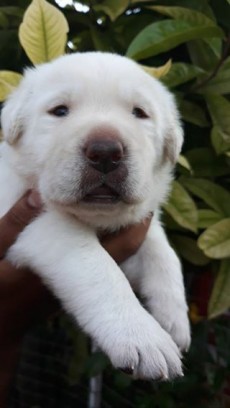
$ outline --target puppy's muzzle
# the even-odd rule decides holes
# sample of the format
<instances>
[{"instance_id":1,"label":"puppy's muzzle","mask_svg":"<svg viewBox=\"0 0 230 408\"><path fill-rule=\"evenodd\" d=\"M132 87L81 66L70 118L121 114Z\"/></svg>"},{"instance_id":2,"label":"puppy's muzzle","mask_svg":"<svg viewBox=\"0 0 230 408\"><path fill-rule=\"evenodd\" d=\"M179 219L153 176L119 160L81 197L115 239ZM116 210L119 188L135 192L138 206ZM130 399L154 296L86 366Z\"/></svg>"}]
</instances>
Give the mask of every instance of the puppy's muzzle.
<instances>
[{"instance_id":1,"label":"puppy's muzzle","mask_svg":"<svg viewBox=\"0 0 230 408\"><path fill-rule=\"evenodd\" d=\"M120 165L124 156L124 149L123 145L119 139L110 136L106 137L100 137L91 137L88 141L84 147L83 151L86 158L88 164L93 168L101 173L106 174L111 172L117 169Z\"/></svg>"},{"instance_id":2,"label":"puppy's muzzle","mask_svg":"<svg viewBox=\"0 0 230 408\"><path fill-rule=\"evenodd\" d=\"M88 204L106 205L113 204L126 200L128 168L127 167L127 148L124 144L121 135L117 129L112 128L109 126L102 126L93 129L88 135L82 147L82 152L85 162L85 166L82 175L82 182L80 187L81 195L81 201Z\"/></svg>"}]
</instances>

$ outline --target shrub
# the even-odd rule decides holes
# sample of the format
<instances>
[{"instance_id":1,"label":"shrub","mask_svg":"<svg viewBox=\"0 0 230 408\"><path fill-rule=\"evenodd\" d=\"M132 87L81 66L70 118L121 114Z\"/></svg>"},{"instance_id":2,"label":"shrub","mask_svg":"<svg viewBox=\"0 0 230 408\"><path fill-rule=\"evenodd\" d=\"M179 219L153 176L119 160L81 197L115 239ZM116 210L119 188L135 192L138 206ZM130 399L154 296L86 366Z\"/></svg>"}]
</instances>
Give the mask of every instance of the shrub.
<instances>
[{"instance_id":1,"label":"shrub","mask_svg":"<svg viewBox=\"0 0 230 408\"><path fill-rule=\"evenodd\" d=\"M176 95L185 129L185 144L176 169L176 179L168 202L164 207L163 221L166 226L170 241L182 258L189 294L191 320L195 323L205 318L213 318L225 312L230 305L230 195L229 191L230 171L230 13L229 0L161 0L157 1L129 0L109 0L72 2L62 9L56 3L43 0L19 0L16 6L5 0L5 6L0 7L0 42L1 46L0 99L4 100L6 96L20 81L22 68L26 65L48 61L65 52L97 50L118 52L136 60L152 75L159 77ZM228 360L215 371L208 375L207 367L216 367L215 362L208 351L204 351L203 367L199 374L199 358L193 346L187 363L195 364L188 379L183 384L183 392L179 382L173 392L173 397L168 397L170 385L163 385L162 393L155 390L154 398L141 399L141 393L135 397L135 406L142 408L153 407L188 407L219 406L219 393L215 394L214 389L220 392L225 381L224 375L230 362L229 356L224 355ZM225 334L219 335L220 324L205 321L195 328L194 344L207 345L208 332L214 329L216 342L222 344ZM213 387L204 395L188 397L199 380L199 389L204 390L207 383ZM129 390L129 386L122 376L123 381L112 378L120 387ZM183 393L188 400L184 406ZM201 336L206 342L198 343ZM221 359L224 348L220 348Z\"/></svg>"}]
</instances>

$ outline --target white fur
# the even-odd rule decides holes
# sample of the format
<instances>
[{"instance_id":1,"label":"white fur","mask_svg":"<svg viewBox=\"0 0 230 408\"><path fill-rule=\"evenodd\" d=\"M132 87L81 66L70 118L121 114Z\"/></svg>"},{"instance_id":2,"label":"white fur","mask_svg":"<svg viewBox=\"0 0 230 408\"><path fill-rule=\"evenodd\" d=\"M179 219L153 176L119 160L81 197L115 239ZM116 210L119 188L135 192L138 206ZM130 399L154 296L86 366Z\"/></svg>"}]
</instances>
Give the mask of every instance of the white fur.
<instances>
[{"instance_id":1,"label":"white fur","mask_svg":"<svg viewBox=\"0 0 230 408\"><path fill-rule=\"evenodd\" d=\"M183 350L189 347L190 335L181 269L178 258L170 246L158 220L159 205L165 200L169 189L172 169L181 149L182 133L173 97L159 82L148 75L135 63L117 55L98 53L65 55L57 60L26 71L24 80L4 105L2 116L2 124L5 141L1 146L0 175L0 217L4 214L27 188L33 187L39 190L47 210L26 227L8 253L8 258L17 265L32 267L61 300L67 311L73 314L84 331L89 334L108 355L115 367L133 368L135 377L146 378L172 378L182 373L179 349ZM122 188L125 200L113 205L88 205L81 201L83 194L82 184L87 181L87 168L81 151L88 136L96 130L117 132L128 153L125 164L128 173ZM116 230L123 226L140 221L153 210L155 214L145 242L137 253L119 267L100 245L97 236L99 230ZM68 116L59 118L51 115L47 112L56 105L68 105L70 111ZM132 116L133 106L141 106L150 118L140 119ZM140 304L128 281L135 286L145 300L148 311Z\"/></svg>"}]
</instances>

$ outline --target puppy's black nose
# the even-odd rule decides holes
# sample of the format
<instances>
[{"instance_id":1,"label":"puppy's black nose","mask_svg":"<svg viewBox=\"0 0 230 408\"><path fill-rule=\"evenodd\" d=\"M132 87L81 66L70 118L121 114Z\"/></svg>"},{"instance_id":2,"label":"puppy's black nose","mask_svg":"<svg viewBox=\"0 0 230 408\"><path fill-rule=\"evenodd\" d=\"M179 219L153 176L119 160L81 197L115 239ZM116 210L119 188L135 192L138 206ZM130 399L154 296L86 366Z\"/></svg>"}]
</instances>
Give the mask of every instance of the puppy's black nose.
<instances>
[{"instance_id":1,"label":"puppy's black nose","mask_svg":"<svg viewBox=\"0 0 230 408\"><path fill-rule=\"evenodd\" d=\"M115 139L110 139L102 138L100 139L91 139L87 144L84 149L84 153L90 166L103 173L106 174L113 171L118 168L122 159L124 155L124 149L122 144L119 140Z\"/></svg>"}]
</instances>

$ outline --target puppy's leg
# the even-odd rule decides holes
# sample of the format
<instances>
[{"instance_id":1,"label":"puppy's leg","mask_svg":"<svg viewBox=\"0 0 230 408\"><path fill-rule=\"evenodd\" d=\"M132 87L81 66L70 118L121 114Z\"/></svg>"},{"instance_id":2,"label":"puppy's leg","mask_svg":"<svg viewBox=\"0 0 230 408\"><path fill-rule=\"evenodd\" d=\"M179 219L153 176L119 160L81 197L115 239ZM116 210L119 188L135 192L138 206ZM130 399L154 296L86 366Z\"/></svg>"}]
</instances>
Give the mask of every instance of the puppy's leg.
<instances>
[{"instance_id":1,"label":"puppy's leg","mask_svg":"<svg viewBox=\"0 0 230 408\"><path fill-rule=\"evenodd\" d=\"M146 378L172 378L182 374L180 357L178 348L171 338L145 309L140 305L123 273L109 255L100 245L94 232L78 222L73 218L53 212L41 215L26 228L8 254L9 259L18 265L29 265L38 273L62 301L67 311L73 314L84 331L94 338L98 345L110 358L114 366L133 372L135 377Z\"/></svg>"},{"instance_id":2,"label":"puppy's leg","mask_svg":"<svg viewBox=\"0 0 230 408\"><path fill-rule=\"evenodd\" d=\"M179 260L174 251L169 244L162 228L158 221L153 220L150 227L147 238L136 255L131 258L121 266L130 282L136 286L144 300L149 311L157 320L165 330L169 332L176 343L181 350L188 350L190 343L190 329L187 314L188 308L186 302L181 266Z\"/></svg>"}]
</instances>

